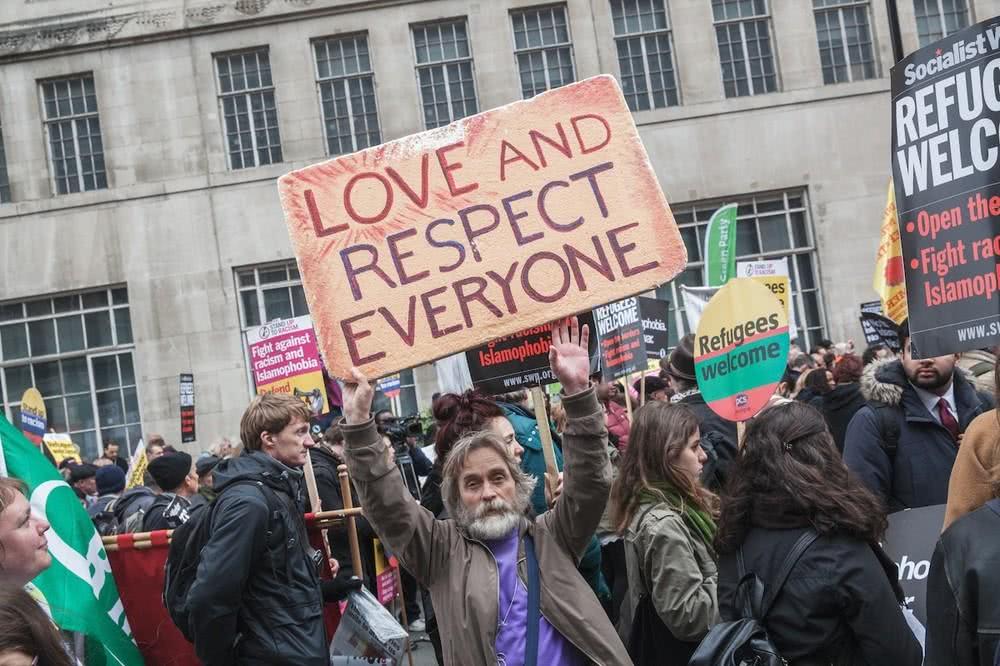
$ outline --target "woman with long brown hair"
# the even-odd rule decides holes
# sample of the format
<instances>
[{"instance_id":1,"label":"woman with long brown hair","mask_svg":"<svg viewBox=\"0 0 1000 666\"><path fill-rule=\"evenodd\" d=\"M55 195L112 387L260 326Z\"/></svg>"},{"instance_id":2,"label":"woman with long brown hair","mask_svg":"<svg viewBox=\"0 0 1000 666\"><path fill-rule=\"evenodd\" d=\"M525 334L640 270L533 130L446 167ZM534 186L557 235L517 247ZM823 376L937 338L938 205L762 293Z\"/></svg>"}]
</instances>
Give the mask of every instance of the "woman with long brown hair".
<instances>
[{"instance_id":1,"label":"woman with long brown hair","mask_svg":"<svg viewBox=\"0 0 1000 666\"><path fill-rule=\"evenodd\" d=\"M618 629L636 664L686 665L697 644L717 620L717 570L714 550L716 498L699 481L707 455L701 450L698 423L693 411L685 406L652 401L637 412L630 432L629 445L620 462L619 475L611 491L612 522L624 539L630 591L622 605Z\"/></svg>"},{"instance_id":2,"label":"woman with long brown hair","mask_svg":"<svg viewBox=\"0 0 1000 666\"><path fill-rule=\"evenodd\" d=\"M35 664L47 666L69 666L73 663L65 650L58 632L50 619L27 592L19 587L0 586L0 664L15 666L29 666Z\"/></svg>"},{"instance_id":3,"label":"woman with long brown hair","mask_svg":"<svg viewBox=\"0 0 1000 666\"><path fill-rule=\"evenodd\" d=\"M715 545L719 554L719 606L724 621L742 617L742 605L737 602L740 583L752 574L762 583L766 595L770 595L782 562L803 534L814 531L818 536L796 562L763 622L773 642L790 665L809 664L919 666L923 654L901 611L902 592L899 587L896 566L878 547L887 525L883 505L846 467L819 411L798 401L766 408L750 423L723 497Z\"/></svg>"}]
</instances>

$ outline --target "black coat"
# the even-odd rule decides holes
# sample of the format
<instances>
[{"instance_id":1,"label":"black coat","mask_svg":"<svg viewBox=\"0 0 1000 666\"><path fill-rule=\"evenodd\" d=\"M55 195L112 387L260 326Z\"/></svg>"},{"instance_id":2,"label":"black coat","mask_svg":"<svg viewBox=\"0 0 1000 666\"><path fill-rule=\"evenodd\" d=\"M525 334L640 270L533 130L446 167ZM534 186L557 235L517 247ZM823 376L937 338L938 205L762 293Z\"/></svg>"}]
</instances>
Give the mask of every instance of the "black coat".
<instances>
[{"instance_id":1,"label":"black coat","mask_svg":"<svg viewBox=\"0 0 1000 666\"><path fill-rule=\"evenodd\" d=\"M1000 530L1000 501L993 500L977 510L959 519L941 535L934 553L927 581L927 647L926 666L993 666L1000 644L1000 607L997 600L1000 595L1000 540L994 537Z\"/></svg>"},{"instance_id":2,"label":"black coat","mask_svg":"<svg viewBox=\"0 0 1000 666\"><path fill-rule=\"evenodd\" d=\"M375 564L373 539L377 537L365 517L357 516L355 520L363 572L355 572L350 550L347 521L326 531L332 555L340 563L340 576L357 576L362 578L374 589ZM337 467L344 462L320 446L310 448L310 454L317 485L317 490L323 511L339 510L345 508ZM360 505L356 491L351 486L352 506L359 507ZM307 497L306 505L308 512L313 510Z\"/></svg>"},{"instance_id":3,"label":"black coat","mask_svg":"<svg viewBox=\"0 0 1000 666\"><path fill-rule=\"evenodd\" d=\"M214 486L218 494L212 515L211 536L202 553L197 577L191 587L188 600L197 656L207 666L238 664L285 664L299 666L326 666L328 662L328 641L325 634L316 552L307 543L302 515L302 475L258 450L221 462L214 472ZM251 479L268 485L282 506L272 512L263 490L251 484L238 484L227 490L237 479Z\"/></svg>"},{"instance_id":4,"label":"black coat","mask_svg":"<svg viewBox=\"0 0 1000 666\"><path fill-rule=\"evenodd\" d=\"M196 508L188 498L172 493L161 493L153 502L145 514L143 522L142 531L147 532L158 530L173 530L189 520Z\"/></svg>"},{"instance_id":5,"label":"black coat","mask_svg":"<svg viewBox=\"0 0 1000 666\"><path fill-rule=\"evenodd\" d=\"M858 383L837 384L834 389L822 396L821 409L839 451L843 452L847 429L850 422L856 412L867 404Z\"/></svg>"},{"instance_id":6,"label":"black coat","mask_svg":"<svg viewBox=\"0 0 1000 666\"><path fill-rule=\"evenodd\" d=\"M678 403L690 407L697 418L703 445L710 457L710 463L706 465L702 480L710 489L717 491L723 486L730 466L737 454L737 430L735 422L723 419L709 407L699 391L683 397Z\"/></svg>"},{"instance_id":7,"label":"black coat","mask_svg":"<svg viewBox=\"0 0 1000 666\"><path fill-rule=\"evenodd\" d=\"M958 448L950 434L930 413L906 377L900 360L887 360L866 366L861 385L866 398L890 405L899 429L899 439L894 458L885 450L883 428L876 410L869 404L857 411L848 426L844 449L844 461L886 504L890 513L904 509L947 503L948 484ZM957 368L953 376L954 392L960 431L964 432L973 418L993 407L990 397L979 393Z\"/></svg>"},{"instance_id":8,"label":"black coat","mask_svg":"<svg viewBox=\"0 0 1000 666\"><path fill-rule=\"evenodd\" d=\"M896 581L896 568L888 557L868 544L848 537L820 536L798 560L765 621L770 638L791 666L920 666L922 657L920 647L903 617L899 604L902 594ZM785 557L806 528L770 529L754 527L748 533L743 545L746 570L757 574L767 589ZM718 600L722 619L729 622L739 617L734 597L738 581L735 552L722 556L719 565Z\"/></svg>"}]
</instances>

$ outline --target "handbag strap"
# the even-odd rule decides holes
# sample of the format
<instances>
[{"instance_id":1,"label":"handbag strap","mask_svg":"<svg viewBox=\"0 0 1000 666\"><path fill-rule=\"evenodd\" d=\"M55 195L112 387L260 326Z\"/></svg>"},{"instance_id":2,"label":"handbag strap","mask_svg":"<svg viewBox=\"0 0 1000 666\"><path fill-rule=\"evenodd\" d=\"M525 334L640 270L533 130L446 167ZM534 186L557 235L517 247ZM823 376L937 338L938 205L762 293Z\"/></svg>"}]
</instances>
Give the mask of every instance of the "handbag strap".
<instances>
[{"instance_id":1,"label":"handbag strap","mask_svg":"<svg viewBox=\"0 0 1000 666\"><path fill-rule=\"evenodd\" d=\"M528 593L528 610L526 633L525 666L537 666L538 650L540 611L540 592L539 569L533 541L531 534L525 534L524 542L527 561Z\"/></svg>"},{"instance_id":2,"label":"handbag strap","mask_svg":"<svg viewBox=\"0 0 1000 666\"><path fill-rule=\"evenodd\" d=\"M766 617L774 603L779 593L797 562L804 553L820 535L815 530L810 529L800 536L784 560L771 588L762 609L761 619Z\"/></svg>"}]
</instances>

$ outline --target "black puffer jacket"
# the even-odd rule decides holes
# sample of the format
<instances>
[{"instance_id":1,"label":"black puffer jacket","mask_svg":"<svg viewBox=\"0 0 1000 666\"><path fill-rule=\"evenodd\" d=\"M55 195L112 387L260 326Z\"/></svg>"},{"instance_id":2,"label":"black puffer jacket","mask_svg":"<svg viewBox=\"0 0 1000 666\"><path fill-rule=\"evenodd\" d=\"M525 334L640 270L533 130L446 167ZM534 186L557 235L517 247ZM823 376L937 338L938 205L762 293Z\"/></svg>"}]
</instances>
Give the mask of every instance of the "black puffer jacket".
<instances>
[{"instance_id":1,"label":"black puffer jacket","mask_svg":"<svg viewBox=\"0 0 1000 666\"><path fill-rule=\"evenodd\" d=\"M920 666L922 657L921 649L903 617L899 604L902 594L898 586L895 565L883 553L856 539L838 536L820 536L798 560L765 621L769 635L790 666ZM785 557L806 528L770 529L755 527L749 531L743 545L746 570L757 574L767 589ZM734 597L738 581L736 553L723 555L719 564L718 600L722 619L729 622L739 617Z\"/></svg>"},{"instance_id":2,"label":"black puffer jacket","mask_svg":"<svg viewBox=\"0 0 1000 666\"><path fill-rule=\"evenodd\" d=\"M927 581L927 609L928 614L926 666L993 666L1000 646L1000 606L996 601L1000 595L1000 541L994 537L1000 530L1000 500L991 500L985 506L959 519L942 534L934 552Z\"/></svg>"},{"instance_id":3,"label":"black puffer jacket","mask_svg":"<svg viewBox=\"0 0 1000 666\"><path fill-rule=\"evenodd\" d=\"M290 469L264 453L257 451L221 462L214 472L214 489L219 493L214 506L210 539L203 551L197 577L190 589L189 601L197 655L206 666L237 664L285 664L299 666L327 666L328 644L324 629L316 553L304 538L301 471ZM272 490L281 507L272 507L263 490L250 483L233 484L240 479L259 481Z\"/></svg>"},{"instance_id":4,"label":"black puffer jacket","mask_svg":"<svg viewBox=\"0 0 1000 666\"><path fill-rule=\"evenodd\" d=\"M861 383L861 389L869 404L857 411L847 429L844 448L844 461L888 507L889 512L946 503L948 499L948 484L958 449L949 432L933 417L909 382L899 360L875 361L866 367ZM957 367L953 375L954 393L960 432L964 431L975 417L993 407L991 396L978 393L972 384ZM887 404L898 426L899 438L894 457L890 456L885 447L885 427L877 410L870 404L871 400Z\"/></svg>"},{"instance_id":5,"label":"black puffer jacket","mask_svg":"<svg viewBox=\"0 0 1000 666\"><path fill-rule=\"evenodd\" d=\"M821 410L839 451L843 452L845 439L848 425L856 412L865 406L866 402L859 383L853 382L836 385L830 392L821 396Z\"/></svg>"}]
</instances>

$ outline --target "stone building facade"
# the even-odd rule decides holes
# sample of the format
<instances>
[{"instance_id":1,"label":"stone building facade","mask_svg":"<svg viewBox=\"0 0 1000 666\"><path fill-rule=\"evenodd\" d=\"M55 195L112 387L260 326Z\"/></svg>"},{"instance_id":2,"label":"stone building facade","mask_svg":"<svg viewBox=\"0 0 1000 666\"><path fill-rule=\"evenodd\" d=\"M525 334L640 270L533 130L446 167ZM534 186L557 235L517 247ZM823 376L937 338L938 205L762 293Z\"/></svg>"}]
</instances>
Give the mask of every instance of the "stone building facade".
<instances>
[{"instance_id":1,"label":"stone building facade","mask_svg":"<svg viewBox=\"0 0 1000 666\"><path fill-rule=\"evenodd\" d=\"M691 266L660 294L677 304L677 284L701 281L701 237L710 212L722 202L740 203L738 254L758 258L788 256L804 347L823 337L859 337L858 303L873 298L870 286L877 232L888 181L889 75L892 58L884 3L879 0L509 0L141 0L80 3L69 0L6 0L0 8L0 238L5 249L0 286L0 386L5 413L16 420L23 388L35 384L46 397L51 425L70 432L90 456L107 437L134 444L142 433L162 432L172 444L179 441L178 375L194 373L199 449L217 435L233 434L252 390L241 333L262 320L306 312L274 179L292 169L417 131L599 73L612 73L621 80L645 144L688 244ZM998 13L1000 0L898 0L905 49ZM403 374L402 410L426 407L437 384L432 366ZM675 334L687 325L682 311L674 311Z\"/></svg>"}]
</instances>

